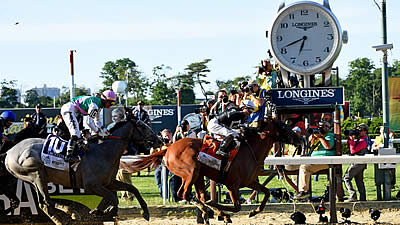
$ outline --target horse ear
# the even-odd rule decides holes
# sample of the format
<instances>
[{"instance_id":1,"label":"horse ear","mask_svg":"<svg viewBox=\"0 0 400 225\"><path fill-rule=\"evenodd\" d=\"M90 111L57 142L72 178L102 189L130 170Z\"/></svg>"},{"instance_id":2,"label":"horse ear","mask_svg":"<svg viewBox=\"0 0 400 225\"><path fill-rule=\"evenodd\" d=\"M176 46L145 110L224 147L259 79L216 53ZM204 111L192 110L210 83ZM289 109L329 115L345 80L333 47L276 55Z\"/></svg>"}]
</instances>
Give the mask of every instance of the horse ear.
<instances>
[{"instance_id":1,"label":"horse ear","mask_svg":"<svg viewBox=\"0 0 400 225\"><path fill-rule=\"evenodd\" d=\"M126 107L125 105L124 107L125 115L127 120L130 120L132 117L132 113L131 109Z\"/></svg>"}]
</instances>

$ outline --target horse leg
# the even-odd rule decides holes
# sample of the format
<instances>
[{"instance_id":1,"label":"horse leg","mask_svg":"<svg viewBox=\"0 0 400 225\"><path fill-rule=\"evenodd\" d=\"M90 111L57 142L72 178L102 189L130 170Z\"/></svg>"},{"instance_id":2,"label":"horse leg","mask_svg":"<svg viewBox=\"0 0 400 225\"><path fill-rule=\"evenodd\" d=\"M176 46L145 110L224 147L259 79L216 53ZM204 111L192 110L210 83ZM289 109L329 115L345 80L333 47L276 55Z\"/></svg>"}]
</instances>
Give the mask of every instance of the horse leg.
<instances>
[{"instance_id":1,"label":"horse leg","mask_svg":"<svg viewBox=\"0 0 400 225\"><path fill-rule=\"evenodd\" d=\"M195 186L195 190L196 196L199 201L203 203L200 207L198 207L202 213L203 220L208 224L209 222L208 208L206 206L206 194L204 180L204 176L200 176L196 175L197 177L196 181L194 185Z\"/></svg>"},{"instance_id":2,"label":"horse leg","mask_svg":"<svg viewBox=\"0 0 400 225\"><path fill-rule=\"evenodd\" d=\"M100 184L91 183L86 185L86 189L90 192L102 197L104 198L102 200L96 208L89 212L92 214L100 215L104 213L106 213L110 211L115 207L117 207L118 203L118 199L116 195L111 191L102 185ZM107 205L108 207L106 211L106 209Z\"/></svg>"},{"instance_id":3,"label":"horse leg","mask_svg":"<svg viewBox=\"0 0 400 225\"><path fill-rule=\"evenodd\" d=\"M229 215L222 211L230 211L235 213L240 211L241 209L241 205L239 199L240 199L240 195L239 188L231 188L233 189L228 189L229 194L232 201L234 205L233 207L229 206L221 205L217 203L211 202L206 203L206 207L207 206L211 208L218 213L219 213L219 216L223 217L225 223L232 223L232 222Z\"/></svg>"},{"instance_id":4,"label":"horse leg","mask_svg":"<svg viewBox=\"0 0 400 225\"><path fill-rule=\"evenodd\" d=\"M131 192L135 196L139 203L143 211L143 215L142 216L148 221L149 221L150 216L146 202L145 202L137 188L130 184L125 183L120 181L114 180L110 185L106 186L108 188L113 191L127 191Z\"/></svg>"},{"instance_id":5,"label":"horse leg","mask_svg":"<svg viewBox=\"0 0 400 225\"><path fill-rule=\"evenodd\" d=\"M251 217L261 212L264 208L270 195L270 193L268 189L264 186L257 182L255 182L250 185L247 187L251 188L255 190L262 191L264 193L264 197L260 205L257 209L250 212L249 217Z\"/></svg>"},{"instance_id":6,"label":"horse leg","mask_svg":"<svg viewBox=\"0 0 400 225\"><path fill-rule=\"evenodd\" d=\"M49 195L48 192L48 187L47 183L48 183L44 178L44 173L45 173L42 168L39 168L38 171L29 173L26 177L27 179L25 180L30 181L30 182L34 187L36 191L39 205L39 208L57 225L61 225L63 224L61 218L57 215L57 211L55 207L55 203L51 200Z\"/></svg>"}]
</instances>

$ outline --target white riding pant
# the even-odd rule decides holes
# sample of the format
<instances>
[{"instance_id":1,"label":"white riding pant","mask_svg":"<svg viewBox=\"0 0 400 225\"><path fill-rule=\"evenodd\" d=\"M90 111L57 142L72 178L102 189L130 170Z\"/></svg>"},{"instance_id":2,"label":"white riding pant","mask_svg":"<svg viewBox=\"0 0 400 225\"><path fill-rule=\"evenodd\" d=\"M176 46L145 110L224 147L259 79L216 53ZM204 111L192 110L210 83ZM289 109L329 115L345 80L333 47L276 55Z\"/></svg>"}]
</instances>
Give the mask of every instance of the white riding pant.
<instances>
[{"instance_id":1,"label":"white riding pant","mask_svg":"<svg viewBox=\"0 0 400 225\"><path fill-rule=\"evenodd\" d=\"M239 134L232 130L227 128L226 127L219 124L217 119L215 118L214 118L210 120L207 126L208 131L212 134L217 135L219 135L225 137L229 135L233 135L235 137L239 137Z\"/></svg>"},{"instance_id":2,"label":"white riding pant","mask_svg":"<svg viewBox=\"0 0 400 225\"><path fill-rule=\"evenodd\" d=\"M69 102L69 103L64 104L61 109L61 114L64 121L72 137L74 134L75 136L80 137L80 133L79 126L76 116L77 110L73 104L74 103Z\"/></svg>"}]
</instances>

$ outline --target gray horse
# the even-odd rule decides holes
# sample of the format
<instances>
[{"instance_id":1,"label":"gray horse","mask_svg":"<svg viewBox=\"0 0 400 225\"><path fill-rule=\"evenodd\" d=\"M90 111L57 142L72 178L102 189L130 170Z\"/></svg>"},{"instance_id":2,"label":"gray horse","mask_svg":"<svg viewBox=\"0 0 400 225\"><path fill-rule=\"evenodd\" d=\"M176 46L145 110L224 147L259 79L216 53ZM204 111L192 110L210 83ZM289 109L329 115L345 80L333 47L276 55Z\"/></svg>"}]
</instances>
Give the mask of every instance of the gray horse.
<instances>
[{"instance_id":1,"label":"gray horse","mask_svg":"<svg viewBox=\"0 0 400 225\"><path fill-rule=\"evenodd\" d=\"M136 188L132 185L115 180L121 156L130 142L150 144L154 147L160 146L162 143L152 129L140 120L132 119L127 120L116 124L112 131L112 138L105 139L103 143L99 144L97 143L89 144L89 148L83 156L75 174L75 179L71 179L68 172L45 167L41 159L41 151L45 140L36 138L27 139L19 143L8 151L5 161L5 165L8 171L16 177L33 185L37 193L38 197L39 206L50 218L55 224L63 224L61 217L57 215L56 209L61 210L70 215L72 219L79 220L80 216L75 210L68 206L57 203L49 197L47 183L51 182L69 187L78 188L83 188L87 192L103 197L97 208L91 211L92 214L99 215L111 212L118 204L118 199L114 192L117 191L128 191L134 194L139 202L143 212L143 217L149 221L149 214L147 205Z\"/></svg>"}]
</instances>

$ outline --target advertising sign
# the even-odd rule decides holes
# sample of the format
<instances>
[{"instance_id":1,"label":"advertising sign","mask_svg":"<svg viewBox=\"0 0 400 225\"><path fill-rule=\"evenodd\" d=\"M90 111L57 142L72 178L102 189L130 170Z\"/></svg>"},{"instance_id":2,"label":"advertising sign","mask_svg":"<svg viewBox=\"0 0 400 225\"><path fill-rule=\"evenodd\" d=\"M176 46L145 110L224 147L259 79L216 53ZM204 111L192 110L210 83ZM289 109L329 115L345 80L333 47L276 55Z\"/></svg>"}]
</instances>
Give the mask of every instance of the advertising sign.
<instances>
[{"instance_id":1,"label":"advertising sign","mask_svg":"<svg viewBox=\"0 0 400 225\"><path fill-rule=\"evenodd\" d=\"M282 106L298 106L319 105L336 104L340 104L340 105L344 103L344 87L324 87L322 88L284 88L272 89L270 90L272 95L272 101L277 107Z\"/></svg>"}]
</instances>

